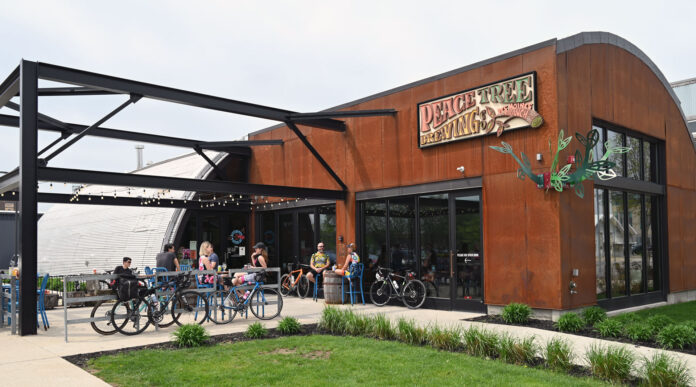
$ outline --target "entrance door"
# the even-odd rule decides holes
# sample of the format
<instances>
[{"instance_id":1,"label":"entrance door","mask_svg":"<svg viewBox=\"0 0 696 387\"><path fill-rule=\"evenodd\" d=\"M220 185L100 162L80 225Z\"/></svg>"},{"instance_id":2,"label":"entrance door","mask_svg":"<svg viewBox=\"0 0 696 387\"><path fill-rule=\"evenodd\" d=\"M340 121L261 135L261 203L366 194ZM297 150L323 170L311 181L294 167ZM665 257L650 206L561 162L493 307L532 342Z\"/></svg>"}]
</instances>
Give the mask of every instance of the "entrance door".
<instances>
[{"instance_id":1,"label":"entrance door","mask_svg":"<svg viewBox=\"0 0 696 387\"><path fill-rule=\"evenodd\" d=\"M463 193L451 194L450 196L451 274L452 292L451 297L453 309L484 309L483 298L483 265L482 242L482 226L481 197L479 192L470 193Z\"/></svg>"}]
</instances>

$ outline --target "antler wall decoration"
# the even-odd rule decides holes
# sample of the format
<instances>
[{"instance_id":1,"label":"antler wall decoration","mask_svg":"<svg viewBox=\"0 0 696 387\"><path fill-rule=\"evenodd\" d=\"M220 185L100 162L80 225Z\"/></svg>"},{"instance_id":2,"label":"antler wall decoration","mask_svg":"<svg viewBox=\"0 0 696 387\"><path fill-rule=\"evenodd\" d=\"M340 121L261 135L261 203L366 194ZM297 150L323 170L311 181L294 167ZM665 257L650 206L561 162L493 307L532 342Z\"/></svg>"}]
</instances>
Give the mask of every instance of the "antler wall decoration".
<instances>
[{"instance_id":1,"label":"antler wall decoration","mask_svg":"<svg viewBox=\"0 0 696 387\"><path fill-rule=\"evenodd\" d=\"M585 148L584 156L580 150L576 150L574 157L570 157L570 162L559 169L558 165L559 153L567 147L571 141L573 137L564 137L564 131L560 130L556 149L550 171L542 174L535 174L532 170L531 164L524 152L520 152L520 159L514 152L511 146L505 142L501 142L502 147L490 146L493 150L506 154L510 154L520 167L517 171L517 177L522 180L528 177L537 184L538 188L547 189L552 188L561 193L565 187L573 187L575 192L580 198L584 197L583 181L589 179L609 180L617 176L613 168L616 164L608 159L613 154L619 154L628 153L630 147L612 146L608 140L604 145L606 150L603 156L598 160L593 160L592 150L599 141L599 133L595 128L588 132L586 137L577 132L575 137ZM576 169L571 173L571 169L575 163ZM551 143L549 139L549 148L552 153Z\"/></svg>"}]
</instances>

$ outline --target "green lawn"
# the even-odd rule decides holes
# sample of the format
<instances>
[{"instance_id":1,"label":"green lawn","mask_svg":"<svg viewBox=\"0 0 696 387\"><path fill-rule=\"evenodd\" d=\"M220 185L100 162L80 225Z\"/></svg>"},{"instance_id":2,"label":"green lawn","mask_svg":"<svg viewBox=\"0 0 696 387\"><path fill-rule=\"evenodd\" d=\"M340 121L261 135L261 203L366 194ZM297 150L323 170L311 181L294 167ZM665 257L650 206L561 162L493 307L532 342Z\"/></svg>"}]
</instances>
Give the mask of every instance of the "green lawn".
<instances>
[{"instance_id":1,"label":"green lawn","mask_svg":"<svg viewBox=\"0 0 696 387\"><path fill-rule=\"evenodd\" d=\"M106 382L121 386L226 385L274 385L283 384L287 386L322 385L487 385L565 385L579 386L604 385L601 381L588 378L577 378L541 369L509 365L498 361L481 359L458 353L442 352L426 347L416 347L396 342L386 342L365 338L316 335L252 341L183 350L144 350L98 358L90 361L90 368Z\"/></svg>"},{"instance_id":2,"label":"green lawn","mask_svg":"<svg viewBox=\"0 0 696 387\"><path fill-rule=\"evenodd\" d=\"M644 319L656 314L662 314L671 318L677 322L681 322L689 320L696 320L696 301L669 305L656 308L648 309L635 312L635 314ZM624 315L620 315L613 318L621 320Z\"/></svg>"}]
</instances>

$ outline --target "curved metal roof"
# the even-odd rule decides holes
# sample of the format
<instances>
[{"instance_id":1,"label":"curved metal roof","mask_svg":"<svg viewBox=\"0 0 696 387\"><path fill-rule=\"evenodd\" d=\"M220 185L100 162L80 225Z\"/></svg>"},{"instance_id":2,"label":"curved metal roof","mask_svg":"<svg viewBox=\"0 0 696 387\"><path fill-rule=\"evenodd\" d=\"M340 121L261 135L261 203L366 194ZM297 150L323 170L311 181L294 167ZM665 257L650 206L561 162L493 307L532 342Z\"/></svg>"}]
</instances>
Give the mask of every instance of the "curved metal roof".
<instances>
[{"instance_id":1,"label":"curved metal roof","mask_svg":"<svg viewBox=\"0 0 696 387\"><path fill-rule=\"evenodd\" d=\"M155 266L155 255L161 251L164 244L171 241L183 217L184 211L179 209L155 207L104 206L72 204L56 204L49 209L38 222L38 272L54 275L90 273L95 269L99 272L112 269L121 264L124 256L132 257L134 267ZM163 176L204 179L212 170L209 164L197 154L193 153L148 166L131 173ZM94 185L85 187L80 193L95 195L141 196L150 197L159 191L154 189L138 190L132 188ZM165 197L176 199L191 198L196 192L171 191L164 193ZM207 156L219 164L226 154L206 151Z\"/></svg>"}]
</instances>

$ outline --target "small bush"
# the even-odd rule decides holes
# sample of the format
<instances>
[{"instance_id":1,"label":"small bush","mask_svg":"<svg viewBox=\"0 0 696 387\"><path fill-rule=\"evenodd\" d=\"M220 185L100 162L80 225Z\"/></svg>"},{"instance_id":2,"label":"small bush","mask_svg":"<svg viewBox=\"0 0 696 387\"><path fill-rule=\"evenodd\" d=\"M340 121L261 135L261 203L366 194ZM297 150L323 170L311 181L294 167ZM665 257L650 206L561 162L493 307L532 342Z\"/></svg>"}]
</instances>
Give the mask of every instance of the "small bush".
<instances>
[{"instance_id":1,"label":"small bush","mask_svg":"<svg viewBox=\"0 0 696 387\"><path fill-rule=\"evenodd\" d=\"M605 320L607 317L606 311L600 307L596 306L591 307L587 308L582 311L582 317L586 325L590 326L594 326L598 322Z\"/></svg>"},{"instance_id":2,"label":"small bush","mask_svg":"<svg viewBox=\"0 0 696 387\"><path fill-rule=\"evenodd\" d=\"M210 337L205 328L198 324L184 324L172 333L173 341L180 347L198 347L204 344Z\"/></svg>"},{"instance_id":3,"label":"small bush","mask_svg":"<svg viewBox=\"0 0 696 387\"><path fill-rule=\"evenodd\" d=\"M257 322L248 326L247 331L246 329L245 335L247 338L256 339L261 338L266 336L268 332L266 328L261 324L261 323Z\"/></svg>"},{"instance_id":4,"label":"small bush","mask_svg":"<svg viewBox=\"0 0 696 387\"><path fill-rule=\"evenodd\" d=\"M500 340L500 336L494 332L472 326L467 330L464 331L463 336L465 347L465 351L469 354L474 356L494 358L498 355L498 345Z\"/></svg>"},{"instance_id":5,"label":"small bush","mask_svg":"<svg viewBox=\"0 0 696 387\"><path fill-rule=\"evenodd\" d=\"M529 320L532 313L532 309L528 305L519 303L511 303L503 308L502 313L502 318L506 323L513 324L526 324Z\"/></svg>"},{"instance_id":6,"label":"small bush","mask_svg":"<svg viewBox=\"0 0 696 387\"><path fill-rule=\"evenodd\" d=\"M556 323L556 327L562 332L576 332L582 329L585 325L582 319L575 313L570 312L562 315Z\"/></svg>"},{"instance_id":7,"label":"small bush","mask_svg":"<svg viewBox=\"0 0 696 387\"><path fill-rule=\"evenodd\" d=\"M462 344L461 337L461 331L457 328L454 327L450 328L441 328L435 324L427 333L427 340L430 345L435 348L448 351L454 351L461 348Z\"/></svg>"},{"instance_id":8,"label":"small bush","mask_svg":"<svg viewBox=\"0 0 696 387\"><path fill-rule=\"evenodd\" d=\"M299 333L301 330L301 325L297 319L293 317L285 317L279 322L278 329L279 332L284 335L291 335Z\"/></svg>"},{"instance_id":9,"label":"small bush","mask_svg":"<svg viewBox=\"0 0 696 387\"><path fill-rule=\"evenodd\" d=\"M379 314L373 319L372 335L377 338L385 340L390 340L396 338L396 332L394 328L389 319L386 318L383 314Z\"/></svg>"},{"instance_id":10,"label":"small bush","mask_svg":"<svg viewBox=\"0 0 696 387\"><path fill-rule=\"evenodd\" d=\"M688 326L679 324L674 324L664 327L657 335L657 342L665 348L672 349L676 348L681 349L692 346L696 340L696 332Z\"/></svg>"},{"instance_id":11,"label":"small bush","mask_svg":"<svg viewBox=\"0 0 696 387\"><path fill-rule=\"evenodd\" d=\"M623 329L622 323L616 320L612 319L606 319L595 324L594 328L599 332L601 336L606 337L617 337L621 336Z\"/></svg>"},{"instance_id":12,"label":"small bush","mask_svg":"<svg viewBox=\"0 0 696 387\"><path fill-rule=\"evenodd\" d=\"M345 327L347 316L345 313L335 307L327 306L322 313L322 317L318 325L320 329L327 331L334 334L343 334L345 330Z\"/></svg>"},{"instance_id":13,"label":"small bush","mask_svg":"<svg viewBox=\"0 0 696 387\"><path fill-rule=\"evenodd\" d=\"M643 318L639 315L634 312L630 312L611 318L618 321L619 321L624 325L635 322L639 322L643 321Z\"/></svg>"},{"instance_id":14,"label":"small bush","mask_svg":"<svg viewBox=\"0 0 696 387\"><path fill-rule=\"evenodd\" d=\"M516 339L507 334L506 334L501 337L498 348L498 352L501 360L511 364L523 365L527 364L530 365L534 364L535 359L539 351L539 347L535 342L535 337L533 336L522 339Z\"/></svg>"},{"instance_id":15,"label":"small bush","mask_svg":"<svg viewBox=\"0 0 696 387\"><path fill-rule=\"evenodd\" d=\"M374 328L373 323L373 319L368 316L364 316L356 314L349 310L346 316L346 322L344 328L344 333L349 335L356 336L369 336L373 332Z\"/></svg>"},{"instance_id":16,"label":"small bush","mask_svg":"<svg viewBox=\"0 0 696 387\"><path fill-rule=\"evenodd\" d=\"M415 345L421 345L425 342L428 337L427 331L422 328L417 326L413 320L407 320L403 318L398 320L397 327L398 339L403 342L408 344Z\"/></svg>"},{"instance_id":17,"label":"small bush","mask_svg":"<svg viewBox=\"0 0 696 387\"><path fill-rule=\"evenodd\" d=\"M689 320L681 322L681 325L687 326L691 328L695 331L696 331L696 320Z\"/></svg>"},{"instance_id":18,"label":"small bush","mask_svg":"<svg viewBox=\"0 0 696 387\"><path fill-rule=\"evenodd\" d=\"M686 365L686 363L666 354L657 352L650 358L644 358L644 365L642 368L642 376L647 386L688 386L692 384L693 380Z\"/></svg>"},{"instance_id":19,"label":"small bush","mask_svg":"<svg viewBox=\"0 0 696 387\"><path fill-rule=\"evenodd\" d=\"M657 333L661 330L667 326L675 323L674 320L664 315L658 314L649 317L645 320L646 324L650 325L655 333Z\"/></svg>"},{"instance_id":20,"label":"small bush","mask_svg":"<svg viewBox=\"0 0 696 387\"><path fill-rule=\"evenodd\" d=\"M586 357L593 375L600 378L614 382L621 382L627 380L633 368L635 356L630 350L622 346L613 346L605 347L596 345L592 345L586 353Z\"/></svg>"},{"instance_id":21,"label":"small bush","mask_svg":"<svg viewBox=\"0 0 696 387\"><path fill-rule=\"evenodd\" d=\"M564 339L555 337L548 341L544 349L544 355L547 367L553 370L563 372L567 372L573 367L573 360L575 356L572 350L570 343Z\"/></svg>"},{"instance_id":22,"label":"small bush","mask_svg":"<svg viewBox=\"0 0 696 387\"><path fill-rule=\"evenodd\" d=\"M635 322L629 324L625 326L624 331L625 336L634 341L649 341L653 339L654 335L654 331L651 326L643 322Z\"/></svg>"}]
</instances>

